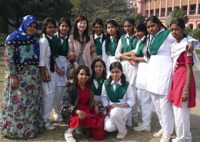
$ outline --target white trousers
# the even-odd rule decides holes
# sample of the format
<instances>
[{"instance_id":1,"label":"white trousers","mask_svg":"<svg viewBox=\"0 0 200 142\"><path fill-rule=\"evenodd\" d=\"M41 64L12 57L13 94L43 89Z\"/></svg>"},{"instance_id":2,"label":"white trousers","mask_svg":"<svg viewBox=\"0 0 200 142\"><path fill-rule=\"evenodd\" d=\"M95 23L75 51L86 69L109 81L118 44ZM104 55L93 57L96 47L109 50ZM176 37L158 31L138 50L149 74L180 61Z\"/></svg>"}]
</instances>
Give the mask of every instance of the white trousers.
<instances>
[{"instance_id":1,"label":"white trousers","mask_svg":"<svg viewBox=\"0 0 200 142\"><path fill-rule=\"evenodd\" d=\"M136 121L137 123L138 115L138 103L136 97L137 99L137 87L136 89L135 85L131 85L132 88L135 101L135 103L132 108L132 117L133 121Z\"/></svg>"},{"instance_id":2,"label":"white trousers","mask_svg":"<svg viewBox=\"0 0 200 142\"><path fill-rule=\"evenodd\" d=\"M54 100L53 107L53 111L55 116L56 114L56 117L60 117L61 116L60 112L61 114L61 109L64 95L66 90L65 86L57 86L55 91L56 93Z\"/></svg>"},{"instance_id":3,"label":"white trousers","mask_svg":"<svg viewBox=\"0 0 200 142\"><path fill-rule=\"evenodd\" d=\"M154 104L155 110L159 120L161 127L163 130L163 134L170 135L173 133L174 127L173 111L172 106L170 102L168 102L167 97L166 95L159 95L154 93L148 92L151 96L153 104Z\"/></svg>"},{"instance_id":4,"label":"white trousers","mask_svg":"<svg viewBox=\"0 0 200 142\"><path fill-rule=\"evenodd\" d=\"M190 129L190 111L188 107L188 102L182 102L182 108L181 108L174 106L173 107L175 123L175 127L176 135L177 135L176 139L173 140L173 142L192 142L192 137Z\"/></svg>"},{"instance_id":5,"label":"white trousers","mask_svg":"<svg viewBox=\"0 0 200 142\"><path fill-rule=\"evenodd\" d=\"M108 116L106 116L104 124L104 130L106 130L108 132L112 132L118 130L118 133L123 133L123 134L127 132L126 126L126 122L128 118L126 118L126 114L125 116L123 109L125 108L113 108L110 112L110 117Z\"/></svg>"},{"instance_id":6,"label":"white trousers","mask_svg":"<svg viewBox=\"0 0 200 142\"><path fill-rule=\"evenodd\" d=\"M146 126L151 124L151 117L153 105L151 98L151 96L147 93L145 89L139 89L138 87L137 92L137 100L139 108L141 112L142 121L142 125L145 125Z\"/></svg>"},{"instance_id":7,"label":"white trousers","mask_svg":"<svg viewBox=\"0 0 200 142\"><path fill-rule=\"evenodd\" d=\"M55 95L56 94L55 91L55 73L52 73L51 76L51 81L47 82L49 83L42 82L43 96L43 120L44 122L48 121L49 118L51 114L54 101Z\"/></svg>"}]
</instances>

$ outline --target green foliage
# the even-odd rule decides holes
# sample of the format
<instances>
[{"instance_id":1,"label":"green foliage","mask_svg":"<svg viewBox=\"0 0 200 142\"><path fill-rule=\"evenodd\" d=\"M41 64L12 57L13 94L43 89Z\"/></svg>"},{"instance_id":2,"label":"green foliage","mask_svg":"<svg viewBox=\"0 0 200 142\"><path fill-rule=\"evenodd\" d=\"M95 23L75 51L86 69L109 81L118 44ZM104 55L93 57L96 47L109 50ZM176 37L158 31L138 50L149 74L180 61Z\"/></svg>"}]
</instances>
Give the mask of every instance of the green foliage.
<instances>
[{"instance_id":1,"label":"green foliage","mask_svg":"<svg viewBox=\"0 0 200 142\"><path fill-rule=\"evenodd\" d=\"M95 18L98 17L104 19L114 19L121 24L125 18L130 16L130 12L128 8L127 2L122 0L71 0L73 5L73 10L72 8L73 14L73 16L76 17L79 15L83 15L87 17L89 21L91 21Z\"/></svg>"},{"instance_id":2,"label":"green foliage","mask_svg":"<svg viewBox=\"0 0 200 142\"><path fill-rule=\"evenodd\" d=\"M191 32L189 32L189 36L190 35L194 38L200 40L200 29L199 28L195 28L197 29L191 30Z\"/></svg>"},{"instance_id":3,"label":"green foliage","mask_svg":"<svg viewBox=\"0 0 200 142\"><path fill-rule=\"evenodd\" d=\"M145 17L141 14L140 13L138 14L133 15L133 19L137 22L138 21L144 22L145 21Z\"/></svg>"},{"instance_id":4,"label":"green foliage","mask_svg":"<svg viewBox=\"0 0 200 142\"><path fill-rule=\"evenodd\" d=\"M20 25L21 19L23 16L28 15L32 15L36 16L39 20L42 20L47 17L50 16L54 17L58 19L63 16L68 16L68 18L71 14L71 9L70 11L72 4L71 6L70 0L26 0L0 0L0 18L5 21L10 25L14 27L18 27Z\"/></svg>"},{"instance_id":5,"label":"green foliage","mask_svg":"<svg viewBox=\"0 0 200 142\"><path fill-rule=\"evenodd\" d=\"M176 18L182 18L185 22L186 24L188 21L188 17L184 11L178 7L179 8L176 8L171 12L167 18L167 23L165 23L169 26L172 20Z\"/></svg>"}]
</instances>

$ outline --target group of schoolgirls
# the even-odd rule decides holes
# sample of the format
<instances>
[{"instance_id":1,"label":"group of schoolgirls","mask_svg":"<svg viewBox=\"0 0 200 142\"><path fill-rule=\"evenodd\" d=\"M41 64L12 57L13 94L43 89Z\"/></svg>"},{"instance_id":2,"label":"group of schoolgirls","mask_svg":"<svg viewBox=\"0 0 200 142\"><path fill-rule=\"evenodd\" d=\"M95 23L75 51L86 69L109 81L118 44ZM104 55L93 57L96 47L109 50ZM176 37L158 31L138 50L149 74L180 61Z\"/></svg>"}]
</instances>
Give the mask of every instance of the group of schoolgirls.
<instances>
[{"instance_id":1,"label":"group of schoolgirls","mask_svg":"<svg viewBox=\"0 0 200 142\"><path fill-rule=\"evenodd\" d=\"M82 133L82 126L88 126L88 135L92 136L97 139L101 139L105 137L103 129L108 132L118 131L116 138L121 139L125 138L127 134L127 130L126 126L132 126L132 120L137 119L137 108L141 113L141 121L133 130L140 131L151 132L151 112L154 105L161 129L152 136L157 137L161 137L161 142L169 142L175 126L177 138L173 142L192 141L189 122L189 108L195 106L195 84L192 69L193 62L198 66L199 62L193 47L198 47L199 42L191 37L186 36L184 32L185 24L180 18L173 21L170 26L172 31L167 30L156 16L148 17L145 24L141 22L135 24L133 20L128 18L124 22L124 29L126 34L120 37L118 24L114 19L106 20L106 27L107 33L105 36L103 31L104 27L103 21L97 17L93 23L93 35L89 37L88 30L89 23L86 17L80 16L75 19L73 34L69 35L71 23L63 17L59 23L58 30L56 34L56 21L52 18L45 19L43 25L43 35L40 39L40 68L42 79L42 85L44 92L44 105L43 120L47 129L51 130L56 129L49 120L50 115L54 110L54 116L56 121L62 121L61 110L62 99L65 94L63 103L67 105L68 114L62 114L64 119L66 115L70 116L67 118L68 128L64 134L66 141L76 141L73 135L74 130L78 134ZM73 68L74 75L68 76L68 80L74 76L74 79L67 88L67 93L65 93L66 82L68 82L66 77L69 72L69 67Z\"/></svg>"}]
</instances>

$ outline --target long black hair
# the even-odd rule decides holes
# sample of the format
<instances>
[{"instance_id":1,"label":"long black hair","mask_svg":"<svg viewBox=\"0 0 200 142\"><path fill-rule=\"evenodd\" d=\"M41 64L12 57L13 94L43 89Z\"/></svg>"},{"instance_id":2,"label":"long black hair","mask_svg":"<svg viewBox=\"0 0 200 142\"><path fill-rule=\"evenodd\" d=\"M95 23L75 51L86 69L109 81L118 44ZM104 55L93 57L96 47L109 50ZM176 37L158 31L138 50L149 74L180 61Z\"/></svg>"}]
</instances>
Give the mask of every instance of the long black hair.
<instances>
[{"instance_id":1,"label":"long black hair","mask_svg":"<svg viewBox=\"0 0 200 142\"><path fill-rule=\"evenodd\" d=\"M84 65L80 65L77 69L75 73L74 80L74 82L77 86L78 82L78 75L79 73L82 69L85 70L87 76L90 77L90 72L88 67ZM90 83L89 79L88 77L88 81L85 83L89 85L89 81Z\"/></svg>"},{"instance_id":2,"label":"long black hair","mask_svg":"<svg viewBox=\"0 0 200 142\"><path fill-rule=\"evenodd\" d=\"M61 18L58 23L58 32L60 32L59 29L60 25L64 22L68 25L69 29L68 34L67 32L67 36L68 38L72 27L71 24L70 20L69 19L65 17L61 17Z\"/></svg>"},{"instance_id":3,"label":"long black hair","mask_svg":"<svg viewBox=\"0 0 200 142\"><path fill-rule=\"evenodd\" d=\"M117 28L119 28L119 25L114 19L109 19L111 20L107 20L106 23L106 28L108 24L110 24ZM108 47L110 43L110 35L108 32L106 36L105 43L106 53L108 53ZM116 45L117 45L121 35L120 34L119 29L118 29L116 33L116 37L114 37L115 39Z\"/></svg>"},{"instance_id":4,"label":"long black hair","mask_svg":"<svg viewBox=\"0 0 200 142\"><path fill-rule=\"evenodd\" d=\"M123 72L123 70L122 66L120 62L113 62L110 66L110 71L115 68L117 68L122 72L121 79L122 86L124 86L126 82L126 78ZM110 85L112 81L112 79L111 74L108 79L108 84Z\"/></svg>"},{"instance_id":5,"label":"long black hair","mask_svg":"<svg viewBox=\"0 0 200 142\"><path fill-rule=\"evenodd\" d=\"M147 18L146 21L146 25L148 21L149 23L149 21L153 23L157 24L164 28L166 30L167 29L163 24L158 18L157 16L151 16Z\"/></svg>"}]
</instances>

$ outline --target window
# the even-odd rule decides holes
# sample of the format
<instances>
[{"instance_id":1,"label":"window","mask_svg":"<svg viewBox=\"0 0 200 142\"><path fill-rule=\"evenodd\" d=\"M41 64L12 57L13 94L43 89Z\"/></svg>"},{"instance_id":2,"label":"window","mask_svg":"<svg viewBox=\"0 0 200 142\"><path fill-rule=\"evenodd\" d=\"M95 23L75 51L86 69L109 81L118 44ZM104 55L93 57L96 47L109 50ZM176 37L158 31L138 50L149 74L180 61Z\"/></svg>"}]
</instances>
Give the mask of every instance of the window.
<instances>
[{"instance_id":1,"label":"window","mask_svg":"<svg viewBox=\"0 0 200 142\"><path fill-rule=\"evenodd\" d=\"M167 15L168 15L172 12L172 8L171 7L167 9Z\"/></svg>"},{"instance_id":2,"label":"window","mask_svg":"<svg viewBox=\"0 0 200 142\"><path fill-rule=\"evenodd\" d=\"M190 4L190 9L189 13L190 15L194 15L196 10L196 6L197 5L193 4L191 6Z\"/></svg>"},{"instance_id":3,"label":"window","mask_svg":"<svg viewBox=\"0 0 200 142\"><path fill-rule=\"evenodd\" d=\"M161 17L164 17L165 15L165 8L162 8L161 11Z\"/></svg>"},{"instance_id":4,"label":"window","mask_svg":"<svg viewBox=\"0 0 200 142\"><path fill-rule=\"evenodd\" d=\"M155 12L155 16L159 17L159 9L156 9Z\"/></svg>"},{"instance_id":5,"label":"window","mask_svg":"<svg viewBox=\"0 0 200 142\"><path fill-rule=\"evenodd\" d=\"M148 10L145 10L145 16L148 16Z\"/></svg>"},{"instance_id":6,"label":"window","mask_svg":"<svg viewBox=\"0 0 200 142\"><path fill-rule=\"evenodd\" d=\"M153 15L154 15L154 10L150 10L150 16Z\"/></svg>"},{"instance_id":7,"label":"window","mask_svg":"<svg viewBox=\"0 0 200 142\"><path fill-rule=\"evenodd\" d=\"M182 8L183 13L184 11L184 14L187 14L187 5L183 5Z\"/></svg>"}]
</instances>

